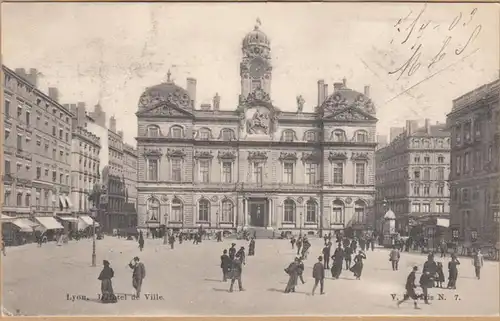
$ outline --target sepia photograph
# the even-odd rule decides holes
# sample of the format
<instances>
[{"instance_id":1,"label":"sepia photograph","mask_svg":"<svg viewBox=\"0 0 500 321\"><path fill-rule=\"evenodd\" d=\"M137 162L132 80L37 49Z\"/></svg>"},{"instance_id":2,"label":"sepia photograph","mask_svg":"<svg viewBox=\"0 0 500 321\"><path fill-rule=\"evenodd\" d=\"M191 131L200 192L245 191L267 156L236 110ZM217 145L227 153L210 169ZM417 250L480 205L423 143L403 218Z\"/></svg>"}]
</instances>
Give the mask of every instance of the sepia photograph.
<instances>
[{"instance_id":1,"label":"sepia photograph","mask_svg":"<svg viewBox=\"0 0 500 321\"><path fill-rule=\"evenodd\" d=\"M500 316L500 17L495 3L345 3L341 2L293 3L133 3L26 2L1 4L1 56L2 60L0 224L1 314L9 316Z\"/></svg>"}]
</instances>

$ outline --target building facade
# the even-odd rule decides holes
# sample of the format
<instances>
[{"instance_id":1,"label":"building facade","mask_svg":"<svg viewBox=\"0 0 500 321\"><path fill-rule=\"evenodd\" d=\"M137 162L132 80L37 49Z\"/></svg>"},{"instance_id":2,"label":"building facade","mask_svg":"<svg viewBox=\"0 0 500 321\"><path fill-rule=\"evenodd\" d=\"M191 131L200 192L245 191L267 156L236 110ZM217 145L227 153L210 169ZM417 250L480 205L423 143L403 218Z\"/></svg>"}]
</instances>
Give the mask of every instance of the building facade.
<instances>
[{"instance_id":1,"label":"building facade","mask_svg":"<svg viewBox=\"0 0 500 321\"><path fill-rule=\"evenodd\" d=\"M19 218L32 218L70 213L72 205L70 198L71 184L70 180L71 162L71 121L72 115L69 110L58 103L58 94L56 88L49 88L49 95L42 93L37 87L37 71L33 68L28 73L23 69L12 70L2 65L4 81L3 124L5 130L1 133L3 143L2 166L3 196L2 201L2 214Z\"/></svg>"},{"instance_id":2,"label":"building facade","mask_svg":"<svg viewBox=\"0 0 500 321\"><path fill-rule=\"evenodd\" d=\"M100 175L99 168L100 166L99 155L101 147L99 137L82 127L79 126L73 129L72 136L72 147L71 186L71 198L73 202L73 212L79 215L84 214L88 214L92 206L88 198L93 189L93 185L100 183Z\"/></svg>"},{"instance_id":3,"label":"building facade","mask_svg":"<svg viewBox=\"0 0 500 321\"><path fill-rule=\"evenodd\" d=\"M466 242L477 240L484 242L498 242L498 235L500 220L499 210L500 206L499 168L500 110L499 104L500 88L500 79L472 91L454 100L451 113L447 117L447 122L452 134L451 159L451 173L450 177L451 189L451 226L459 231L459 238Z\"/></svg>"},{"instance_id":4,"label":"building facade","mask_svg":"<svg viewBox=\"0 0 500 321\"><path fill-rule=\"evenodd\" d=\"M128 144L124 144L124 175L126 198L124 209L124 212L127 213L127 218L129 226L137 226L137 172L138 160L137 149L132 146Z\"/></svg>"},{"instance_id":5,"label":"building facade","mask_svg":"<svg viewBox=\"0 0 500 321\"><path fill-rule=\"evenodd\" d=\"M439 224L445 225L450 214L448 177L450 170L450 134L447 130L446 124L440 124L432 125L429 120L425 120L425 126L417 127L418 123L410 120L406 122L406 127L404 131L386 146L376 151L376 172L375 176L376 194L376 219L382 219L387 210L391 209L396 215L396 230L402 235L409 235L413 226L423 223L428 226Z\"/></svg>"},{"instance_id":6,"label":"building facade","mask_svg":"<svg viewBox=\"0 0 500 321\"><path fill-rule=\"evenodd\" d=\"M234 229L251 226L278 230L297 231L301 230L312 231L349 228L365 229L365 219L373 205L375 189L374 182L374 162L376 115L375 107L369 97L369 86L363 94L348 88L346 80L334 84L333 94L328 95L328 84L318 81L318 103L313 112L304 112L304 99L298 95L296 111L282 112L271 100L272 65L270 55L270 39L257 27L244 37L242 48L243 55L240 63L241 86L238 105L230 110L221 110L219 94L214 96L212 105L203 104L196 109L196 80L188 78L186 90L170 81L149 88L141 95L138 108L138 181L137 185L139 226L145 228L191 228L200 227L222 229Z\"/></svg>"}]
</instances>

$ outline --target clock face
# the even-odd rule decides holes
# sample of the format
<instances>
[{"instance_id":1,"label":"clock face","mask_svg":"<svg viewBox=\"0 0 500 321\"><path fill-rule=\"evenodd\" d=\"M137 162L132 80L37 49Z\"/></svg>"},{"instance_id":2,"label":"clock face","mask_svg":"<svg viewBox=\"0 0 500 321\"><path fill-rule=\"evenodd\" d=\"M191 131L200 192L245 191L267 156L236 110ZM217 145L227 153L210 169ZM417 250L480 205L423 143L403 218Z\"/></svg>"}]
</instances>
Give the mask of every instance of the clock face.
<instances>
[{"instance_id":1,"label":"clock face","mask_svg":"<svg viewBox=\"0 0 500 321\"><path fill-rule=\"evenodd\" d=\"M252 78L262 78L265 72L266 67L266 63L261 59L257 58L253 60L252 61L250 65L250 74Z\"/></svg>"}]
</instances>

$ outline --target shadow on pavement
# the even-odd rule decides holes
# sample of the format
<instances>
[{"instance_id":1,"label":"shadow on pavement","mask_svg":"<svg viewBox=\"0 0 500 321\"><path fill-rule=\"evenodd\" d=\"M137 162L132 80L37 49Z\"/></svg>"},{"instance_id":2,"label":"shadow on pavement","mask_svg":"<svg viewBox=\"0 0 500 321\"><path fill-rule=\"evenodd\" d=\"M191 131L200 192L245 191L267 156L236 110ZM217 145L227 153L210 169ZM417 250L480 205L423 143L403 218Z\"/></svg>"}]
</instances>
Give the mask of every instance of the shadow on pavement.
<instances>
[{"instance_id":1,"label":"shadow on pavement","mask_svg":"<svg viewBox=\"0 0 500 321\"><path fill-rule=\"evenodd\" d=\"M224 282L219 279L214 279L206 278L203 280L207 281L216 282L220 282L218 283L222 282Z\"/></svg>"}]
</instances>

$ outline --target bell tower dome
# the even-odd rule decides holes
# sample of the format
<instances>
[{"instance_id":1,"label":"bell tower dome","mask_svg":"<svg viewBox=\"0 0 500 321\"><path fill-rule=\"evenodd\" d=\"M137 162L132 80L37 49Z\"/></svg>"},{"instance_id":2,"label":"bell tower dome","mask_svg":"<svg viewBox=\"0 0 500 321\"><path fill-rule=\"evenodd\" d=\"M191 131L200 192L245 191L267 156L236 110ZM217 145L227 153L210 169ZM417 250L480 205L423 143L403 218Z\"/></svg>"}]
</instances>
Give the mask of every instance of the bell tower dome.
<instances>
[{"instance_id":1,"label":"bell tower dome","mask_svg":"<svg viewBox=\"0 0 500 321\"><path fill-rule=\"evenodd\" d=\"M256 24L253 31L249 32L244 38L242 44L242 50L243 56L240 65L241 89L241 95L245 98L259 87L269 95L271 94L272 67L270 53L270 41L268 36L260 30L261 24L260 19L256 19Z\"/></svg>"}]
</instances>

